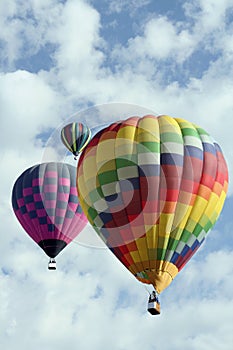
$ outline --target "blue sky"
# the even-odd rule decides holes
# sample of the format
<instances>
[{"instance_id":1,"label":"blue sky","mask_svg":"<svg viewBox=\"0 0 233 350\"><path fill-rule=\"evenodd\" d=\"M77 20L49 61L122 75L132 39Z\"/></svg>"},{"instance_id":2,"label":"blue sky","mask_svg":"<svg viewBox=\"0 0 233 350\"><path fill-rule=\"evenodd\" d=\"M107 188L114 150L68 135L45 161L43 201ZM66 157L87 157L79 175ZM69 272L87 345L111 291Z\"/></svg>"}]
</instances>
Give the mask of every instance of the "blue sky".
<instances>
[{"instance_id":1,"label":"blue sky","mask_svg":"<svg viewBox=\"0 0 233 350\"><path fill-rule=\"evenodd\" d=\"M205 128L221 146L227 161L231 180L233 158L232 145L233 113L233 6L231 0L154 1L146 0L97 1L73 0L62 1L54 0L1 0L0 5L0 105L1 114L0 165L1 169L0 196L0 230L1 234L0 255L0 348L10 350L31 348L35 350L90 349L137 350L143 348L147 350L197 350L231 350L233 341L233 286L232 185L230 181L228 194L223 212L204 245L161 296L162 312L161 317L153 318L146 311L147 291L103 246L89 226L57 258L58 270L54 273L47 270L47 257L25 233L17 221L11 208L11 192L15 180L26 168L44 161L65 160L76 166L75 161L67 153L59 139L61 127L75 118L85 121L92 127L131 115L143 115L151 112L184 118Z\"/></svg>"}]
</instances>

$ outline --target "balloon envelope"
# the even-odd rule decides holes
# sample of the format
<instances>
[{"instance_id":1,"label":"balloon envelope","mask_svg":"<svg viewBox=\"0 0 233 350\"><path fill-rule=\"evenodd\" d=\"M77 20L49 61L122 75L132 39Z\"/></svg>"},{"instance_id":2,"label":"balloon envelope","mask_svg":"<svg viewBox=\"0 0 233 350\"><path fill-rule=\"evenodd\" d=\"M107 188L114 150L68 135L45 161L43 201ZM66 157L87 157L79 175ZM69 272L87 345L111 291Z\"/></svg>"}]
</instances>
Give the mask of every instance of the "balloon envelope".
<instances>
[{"instance_id":1,"label":"balloon envelope","mask_svg":"<svg viewBox=\"0 0 233 350\"><path fill-rule=\"evenodd\" d=\"M91 131L91 136L92 138L100 131L109 126L109 123L104 123L106 124L98 125L90 129Z\"/></svg>"},{"instance_id":2,"label":"balloon envelope","mask_svg":"<svg viewBox=\"0 0 233 350\"><path fill-rule=\"evenodd\" d=\"M63 128L61 132L61 139L63 143L67 148L70 152L71 152L76 156L83 150L90 140L91 136L91 132L90 130L85 124L73 122L69 124L64 127Z\"/></svg>"},{"instance_id":3,"label":"balloon envelope","mask_svg":"<svg viewBox=\"0 0 233 350\"><path fill-rule=\"evenodd\" d=\"M89 221L98 234L115 255L138 280L153 285L159 293L167 287L203 242L207 233L217 220L223 206L228 186L228 172L226 163L219 145L201 128L185 120L166 116L154 116L148 115L141 118L133 117L119 123L112 124L94 137L84 151L79 159L77 176L77 186L81 205Z\"/></svg>"},{"instance_id":4,"label":"balloon envelope","mask_svg":"<svg viewBox=\"0 0 233 350\"><path fill-rule=\"evenodd\" d=\"M76 237L87 224L87 220L78 201L76 185L76 168L68 164L51 162L34 166L24 171L16 181L13 188L12 195L12 204L14 212L22 226L28 234L45 252L51 258L56 257L62 249Z\"/></svg>"}]
</instances>

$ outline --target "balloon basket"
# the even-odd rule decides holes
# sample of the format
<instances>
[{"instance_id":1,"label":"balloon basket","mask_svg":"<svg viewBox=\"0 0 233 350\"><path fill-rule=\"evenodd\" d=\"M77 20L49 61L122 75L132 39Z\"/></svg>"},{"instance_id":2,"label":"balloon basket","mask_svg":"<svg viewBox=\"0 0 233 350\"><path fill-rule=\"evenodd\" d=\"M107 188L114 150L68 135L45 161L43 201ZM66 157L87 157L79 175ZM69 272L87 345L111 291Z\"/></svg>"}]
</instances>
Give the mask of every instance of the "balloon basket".
<instances>
[{"instance_id":1,"label":"balloon basket","mask_svg":"<svg viewBox=\"0 0 233 350\"><path fill-rule=\"evenodd\" d=\"M150 294L150 295L148 303L148 307L147 310L150 314L155 315L159 315L160 313L160 302L158 297L158 293L154 291Z\"/></svg>"},{"instance_id":2,"label":"balloon basket","mask_svg":"<svg viewBox=\"0 0 233 350\"><path fill-rule=\"evenodd\" d=\"M159 315L160 313L160 303L156 302L148 302L148 309L147 309L150 314L155 315Z\"/></svg>"},{"instance_id":3,"label":"balloon basket","mask_svg":"<svg viewBox=\"0 0 233 350\"><path fill-rule=\"evenodd\" d=\"M56 270L56 261L54 259L50 259L49 263L48 264L48 269L51 270Z\"/></svg>"}]
</instances>

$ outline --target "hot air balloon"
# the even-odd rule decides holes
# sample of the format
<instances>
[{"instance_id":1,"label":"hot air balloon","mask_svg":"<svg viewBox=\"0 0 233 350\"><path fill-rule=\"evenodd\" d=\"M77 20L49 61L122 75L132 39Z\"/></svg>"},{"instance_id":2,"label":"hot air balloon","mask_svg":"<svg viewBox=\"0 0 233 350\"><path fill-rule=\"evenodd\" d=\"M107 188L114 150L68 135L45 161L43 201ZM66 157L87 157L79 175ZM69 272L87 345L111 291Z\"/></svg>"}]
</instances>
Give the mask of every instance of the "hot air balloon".
<instances>
[{"instance_id":1,"label":"hot air balloon","mask_svg":"<svg viewBox=\"0 0 233 350\"><path fill-rule=\"evenodd\" d=\"M104 123L106 124L98 125L90 129L91 131L91 136L92 138L100 131L109 126L109 123Z\"/></svg>"},{"instance_id":2,"label":"hot air balloon","mask_svg":"<svg viewBox=\"0 0 233 350\"><path fill-rule=\"evenodd\" d=\"M15 182L12 193L12 204L14 212L21 225L32 239L39 245L50 258L48 269L56 269L56 263L55 258L81 231L87 223L87 220L78 201L76 185L76 168L68 164L51 162L36 165L24 171Z\"/></svg>"},{"instance_id":3,"label":"hot air balloon","mask_svg":"<svg viewBox=\"0 0 233 350\"><path fill-rule=\"evenodd\" d=\"M90 140L91 136L91 132L90 130L85 124L73 122L63 127L62 131L61 132L61 139L63 143L67 148L68 150L74 154L75 158L75 160L79 153L83 150Z\"/></svg>"},{"instance_id":4,"label":"hot air balloon","mask_svg":"<svg viewBox=\"0 0 233 350\"><path fill-rule=\"evenodd\" d=\"M218 218L223 206L228 186L228 172L226 162L219 146L206 131L192 123L185 120L168 116L157 116L147 115L141 118L133 117L119 123L114 123L94 137L84 151L79 159L77 175L77 187L81 206L89 221L97 233L113 253L130 272L141 282L153 285L155 297L151 296L147 310L153 314L160 314L160 304L158 296L172 281L205 240L206 235Z\"/></svg>"}]
</instances>

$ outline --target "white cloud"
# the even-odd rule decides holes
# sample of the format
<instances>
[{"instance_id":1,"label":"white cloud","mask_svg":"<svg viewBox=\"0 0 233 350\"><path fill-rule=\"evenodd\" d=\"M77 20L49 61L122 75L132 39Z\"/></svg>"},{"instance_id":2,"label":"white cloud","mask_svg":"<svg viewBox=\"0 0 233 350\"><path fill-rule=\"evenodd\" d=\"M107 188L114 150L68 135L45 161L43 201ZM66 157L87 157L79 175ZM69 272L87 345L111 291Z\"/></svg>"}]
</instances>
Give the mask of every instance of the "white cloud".
<instances>
[{"instance_id":1,"label":"white cloud","mask_svg":"<svg viewBox=\"0 0 233 350\"><path fill-rule=\"evenodd\" d=\"M0 57L4 67L13 70L18 59L24 59L38 53L39 50L48 43L50 43L49 38L47 38L47 32L50 26L56 22L57 16L62 8L57 1L53 0L45 1L29 1L29 2L10 0L11 1L2 0L0 7L0 24L2 29L0 35L0 41L2 41L2 48ZM48 16L43 16L45 12Z\"/></svg>"},{"instance_id":2,"label":"white cloud","mask_svg":"<svg viewBox=\"0 0 233 350\"><path fill-rule=\"evenodd\" d=\"M197 0L193 1L186 1L183 6L184 9L187 15L196 20L197 26L199 26L203 29L205 33L214 30L221 28L225 26L225 21L229 11L232 11L233 7L231 0L224 0L220 2L212 0Z\"/></svg>"},{"instance_id":3,"label":"white cloud","mask_svg":"<svg viewBox=\"0 0 233 350\"><path fill-rule=\"evenodd\" d=\"M17 71L12 73L0 74L0 100L1 110L0 127L1 131L0 146L1 150L0 159L0 169L2 176L0 187L1 198L4 203L9 201L13 184L16 179L25 169L41 162L44 151L43 144L37 136L46 131L55 127L60 124L62 97L58 98L58 94L52 90L50 86L38 75L30 73L26 71ZM47 149L47 161L56 160L54 150Z\"/></svg>"},{"instance_id":4,"label":"white cloud","mask_svg":"<svg viewBox=\"0 0 233 350\"><path fill-rule=\"evenodd\" d=\"M12 350L29 348L51 350L78 349L105 349L122 350L135 348L174 350L179 349L230 350L232 345L233 302L232 295L232 247L227 251L208 252L203 258L205 249L190 262L161 296L162 312L161 317L153 318L146 311L147 293L142 285L105 249L91 249L74 243L65 249L57 259L58 270L54 273L47 270L47 257L25 233L18 223L11 209L10 197L13 183L24 169L44 159L45 153L52 159L57 156L55 151L44 150L42 143L35 136L50 129L57 130L62 122L82 105L121 101L114 111L120 120L124 103L138 104L156 112L184 118L201 125L221 144L231 169L233 161L231 130L233 126L232 115L232 98L233 88L231 80L232 54L231 26L227 24L227 13L232 7L231 1L197 1L191 5L185 2L187 21L175 23L165 17L148 18L141 29L142 34L132 37L127 44L116 47L113 55L108 53L107 46L101 36L102 17L88 2L70 0L65 2L32 0L27 2L11 1L2 1L0 5L1 40L5 42L0 56L5 70L12 71L18 59L29 58L48 44L54 46L51 56L53 67L35 74L20 70L2 73L0 77L1 133L1 180L0 184L1 202L1 213L0 228L1 233L0 256L1 261L0 284L0 326L1 330L0 345L2 349ZM218 54L197 77L191 68L184 65L200 47ZM175 81L165 84L164 79L178 66L187 77L185 85ZM104 122L111 119L111 107L102 106ZM134 106L126 111L144 110ZM172 63L168 71L167 59Z\"/></svg>"},{"instance_id":5,"label":"white cloud","mask_svg":"<svg viewBox=\"0 0 233 350\"><path fill-rule=\"evenodd\" d=\"M66 90L66 93L71 96L75 94L76 96L81 95L88 99L89 89L92 89L92 82L96 80L101 74L101 66L104 62L104 57L102 52L99 48L104 45L104 41L99 37L100 23L100 17L97 11L93 9L90 5L82 1L75 1L69 0L64 6L63 11L59 19L58 23L54 26L49 34L58 47L54 54L54 58L56 62L56 68L53 73L54 75L54 80L59 79Z\"/></svg>"},{"instance_id":6,"label":"white cloud","mask_svg":"<svg viewBox=\"0 0 233 350\"><path fill-rule=\"evenodd\" d=\"M129 10L129 13L132 15L139 9L149 4L150 4L151 0L128 0L112 0L107 2L109 5L109 9L110 13L121 13L121 12Z\"/></svg>"},{"instance_id":7,"label":"white cloud","mask_svg":"<svg viewBox=\"0 0 233 350\"><path fill-rule=\"evenodd\" d=\"M133 58L133 60L138 59L153 59L157 60L166 59L176 59L181 64L193 51L197 43L194 37L189 32L187 29L182 29L181 23L175 24L171 23L166 17L161 16L161 17L150 19L145 25L143 35L134 38L129 40L126 50L121 47L117 48L113 54L115 57L129 61Z\"/></svg>"},{"instance_id":8,"label":"white cloud","mask_svg":"<svg viewBox=\"0 0 233 350\"><path fill-rule=\"evenodd\" d=\"M43 252L38 249L31 249L29 242L22 237L11 258L7 259L5 265L11 267L11 273L7 275L1 275L1 287L2 299L1 328L4 333L1 345L13 350L16 341L20 350L26 344L37 350L43 345L46 350L52 347L63 349L66 344L71 350L77 348L77 341L81 348L90 349L94 347L98 349L108 348L110 342L113 349L124 349L129 348L140 349L145 343L148 349L161 348L169 350L189 347L191 349L199 348L205 350L222 348L228 350L232 340L232 334L230 326L233 320L231 310L233 305L231 276L232 272L232 254L225 252L219 252L208 254L204 262L198 262L198 259L185 269L169 288L161 297L162 307L162 315L156 318L151 317L146 311L146 304L147 294L133 276L128 273L115 259L112 254L102 250L95 250L73 245L67 248L58 259L58 268L56 272L46 271L46 261ZM210 276L209 271L215 271L218 264L223 273ZM117 307L119 298L121 298L121 304ZM208 293L204 296L205 288ZM228 289L228 296L224 295ZM126 298L125 304L122 298ZM224 322L219 321L224 318Z\"/></svg>"},{"instance_id":9,"label":"white cloud","mask_svg":"<svg viewBox=\"0 0 233 350\"><path fill-rule=\"evenodd\" d=\"M0 142L2 151L9 152L13 152L15 156L26 157L32 156L34 153L38 153L39 148L41 149L39 141L36 141L35 137L47 129L54 127L60 118L60 114L59 109L61 105L59 101L58 94L51 89L50 86L37 75L24 71L17 71L13 73L2 74L0 77L0 88L1 120L1 130L3 130Z\"/></svg>"}]
</instances>

